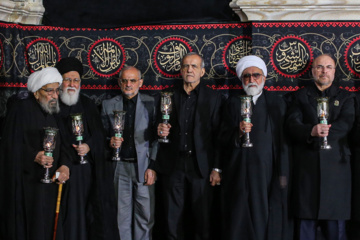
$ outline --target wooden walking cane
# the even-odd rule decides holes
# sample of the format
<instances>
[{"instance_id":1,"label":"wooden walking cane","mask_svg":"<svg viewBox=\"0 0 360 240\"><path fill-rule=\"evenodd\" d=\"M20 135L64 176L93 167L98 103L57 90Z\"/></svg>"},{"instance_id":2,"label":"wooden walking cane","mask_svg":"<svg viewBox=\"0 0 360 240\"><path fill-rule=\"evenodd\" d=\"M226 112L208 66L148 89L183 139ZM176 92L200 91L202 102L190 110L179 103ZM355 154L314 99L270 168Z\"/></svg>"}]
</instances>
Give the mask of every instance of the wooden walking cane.
<instances>
[{"instance_id":1,"label":"wooden walking cane","mask_svg":"<svg viewBox=\"0 0 360 240\"><path fill-rule=\"evenodd\" d=\"M60 205L62 192L62 188L63 184L61 184L63 183L59 184L58 189L58 194L56 208L55 223L54 227L54 231L53 240L56 240L56 236L58 220L59 216Z\"/></svg>"}]
</instances>

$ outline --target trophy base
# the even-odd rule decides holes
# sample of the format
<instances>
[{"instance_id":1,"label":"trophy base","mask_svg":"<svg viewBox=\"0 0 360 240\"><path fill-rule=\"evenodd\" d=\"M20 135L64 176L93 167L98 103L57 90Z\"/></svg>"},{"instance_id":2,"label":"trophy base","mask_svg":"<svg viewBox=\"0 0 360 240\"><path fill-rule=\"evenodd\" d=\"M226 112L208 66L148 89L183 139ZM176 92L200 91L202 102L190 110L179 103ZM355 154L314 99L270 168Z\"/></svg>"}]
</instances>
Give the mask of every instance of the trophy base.
<instances>
[{"instance_id":1,"label":"trophy base","mask_svg":"<svg viewBox=\"0 0 360 240\"><path fill-rule=\"evenodd\" d=\"M78 162L81 164L87 164L89 162L86 160L82 160Z\"/></svg>"},{"instance_id":2,"label":"trophy base","mask_svg":"<svg viewBox=\"0 0 360 240\"><path fill-rule=\"evenodd\" d=\"M169 139L165 139L161 138L162 139L158 139L158 142L163 143L170 143L170 140Z\"/></svg>"},{"instance_id":3,"label":"trophy base","mask_svg":"<svg viewBox=\"0 0 360 240\"><path fill-rule=\"evenodd\" d=\"M251 143L246 143L242 144L242 147L253 147L253 144Z\"/></svg>"},{"instance_id":4,"label":"trophy base","mask_svg":"<svg viewBox=\"0 0 360 240\"><path fill-rule=\"evenodd\" d=\"M115 157L115 155L112 159L112 161L120 161L122 159L119 157Z\"/></svg>"},{"instance_id":5,"label":"trophy base","mask_svg":"<svg viewBox=\"0 0 360 240\"><path fill-rule=\"evenodd\" d=\"M41 183L47 183L45 184L52 183L52 180L50 179L41 179L41 181L40 179Z\"/></svg>"},{"instance_id":6,"label":"trophy base","mask_svg":"<svg viewBox=\"0 0 360 240\"><path fill-rule=\"evenodd\" d=\"M329 145L323 145L322 144L321 149L323 149L328 150L333 148Z\"/></svg>"}]
</instances>

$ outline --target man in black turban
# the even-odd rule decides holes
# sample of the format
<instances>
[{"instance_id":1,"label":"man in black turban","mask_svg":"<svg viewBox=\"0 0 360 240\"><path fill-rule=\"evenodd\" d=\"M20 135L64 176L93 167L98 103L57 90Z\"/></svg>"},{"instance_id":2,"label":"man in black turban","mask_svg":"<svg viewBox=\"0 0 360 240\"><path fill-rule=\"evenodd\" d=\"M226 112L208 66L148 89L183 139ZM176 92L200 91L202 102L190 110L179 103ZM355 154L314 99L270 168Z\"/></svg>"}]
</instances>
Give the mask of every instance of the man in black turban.
<instances>
[{"instance_id":1,"label":"man in black turban","mask_svg":"<svg viewBox=\"0 0 360 240\"><path fill-rule=\"evenodd\" d=\"M56 66L63 78L60 95L60 112L57 117L59 127L64 143L65 151L70 151L72 163L70 180L66 183L64 191L64 206L61 210L64 217L64 238L68 240L109 239L119 239L116 221L116 205L115 194L111 174L112 170L111 163L105 160L104 144L105 138L103 127L100 115L97 107L92 100L85 96L80 94L81 78L83 71L82 63L76 58L72 57L68 57L60 60ZM76 137L72 131L72 119L71 115L77 113L81 113L83 122L84 131L82 135L82 144L78 144ZM88 163L84 164L80 164L80 156L85 157Z\"/></svg>"}]
</instances>

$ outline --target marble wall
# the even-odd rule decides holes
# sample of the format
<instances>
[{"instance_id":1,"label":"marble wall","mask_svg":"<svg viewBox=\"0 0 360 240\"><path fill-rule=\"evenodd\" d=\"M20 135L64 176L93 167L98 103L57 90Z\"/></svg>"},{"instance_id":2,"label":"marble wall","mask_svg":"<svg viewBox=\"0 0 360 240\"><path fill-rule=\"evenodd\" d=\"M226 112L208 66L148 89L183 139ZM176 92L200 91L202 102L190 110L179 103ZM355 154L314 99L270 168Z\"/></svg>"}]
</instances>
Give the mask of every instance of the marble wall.
<instances>
[{"instance_id":1,"label":"marble wall","mask_svg":"<svg viewBox=\"0 0 360 240\"><path fill-rule=\"evenodd\" d=\"M45 10L43 6L42 0L0 0L0 21L15 23L30 24L36 25L40 25Z\"/></svg>"},{"instance_id":2,"label":"marble wall","mask_svg":"<svg viewBox=\"0 0 360 240\"><path fill-rule=\"evenodd\" d=\"M240 18L241 22L250 21L323 21L360 20L360 4L359 0L266 0L231 0L229 5ZM0 21L18 23L40 25L45 9L44 9L42 0L0 0Z\"/></svg>"},{"instance_id":3,"label":"marble wall","mask_svg":"<svg viewBox=\"0 0 360 240\"><path fill-rule=\"evenodd\" d=\"M232 0L230 3L230 7L237 13L242 21L313 21L311 20L319 21L334 20L332 21L347 20L360 20L360 1L356 0L277 0L261 1L257 0Z\"/></svg>"}]
</instances>

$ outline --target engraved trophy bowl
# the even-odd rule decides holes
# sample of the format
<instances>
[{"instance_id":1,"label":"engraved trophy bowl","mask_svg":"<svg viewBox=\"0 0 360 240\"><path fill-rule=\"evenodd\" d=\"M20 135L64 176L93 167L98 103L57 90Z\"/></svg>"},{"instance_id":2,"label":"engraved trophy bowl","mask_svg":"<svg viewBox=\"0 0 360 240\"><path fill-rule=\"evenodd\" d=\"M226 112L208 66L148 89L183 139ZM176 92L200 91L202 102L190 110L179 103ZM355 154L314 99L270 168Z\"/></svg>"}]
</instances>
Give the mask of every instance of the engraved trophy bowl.
<instances>
[{"instance_id":1,"label":"engraved trophy bowl","mask_svg":"<svg viewBox=\"0 0 360 240\"><path fill-rule=\"evenodd\" d=\"M171 98L173 94L172 92L162 92L161 95L161 109L163 122L164 124L168 124L170 119L170 114L172 110L172 98ZM163 143L168 143L171 141L165 136L158 139L158 142Z\"/></svg>"},{"instance_id":2,"label":"engraved trophy bowl","mask_svg":"<svg viewBox=\"0 0 360 240\"><path fill-rule=\"evenodd\" d=\"M251 102L252 100L252 96L248 95L242 95L240 96L241 104L241 116L243 117L243 121L249 122L250 124L251 120L252 110L252 106ZM250 137L248 131L244 136L244 141L242 145L242 147L253 147L253 145L250 141Z\"/></svg>"},{"instance_id":3,"label":"engraved trophy bowl","mask_svg":"<svg viewBox=\"0 0 360 240\"><path fill-rule=\"evenodd\" d=\"M121 138L122 136L122 135L124 128L126 111L121 111L115 110L113 111L114 115L114 118L113 129L115 133L114 137ZM120 153L120 148L116 148L114 151L112 159L114 161L119 161L121 160Z\"/></svg>"},{"instance_id":4,"label":"engraved trophy bowl","mask_svg":"<svg viewBox=\"0 0 360 240\"><path fill-rule=\"evenodd\" d=\"M44 129L45 135L44 133L43 147L44 151L44 155L52 157L53 156L52 152L54 151L56 143L56 137L58 130L58 129L50 127L45 127ZM52 180L49 175L49 168L46 168L45 175L43 176L45 177L40 180L43 183L52 183Z\"/></svg>"},{"instance_id":5,"label":"engraved trophy bowl","mask_svg":"<svg viewBox=\"0 0 360 240\"><path fill-rule=\"evenodd\" d=\"M317 115L321 124L328 124L329 110L329 101L328 97L321 97L317 99ZM327 150L333 148L328 143L326 135L323 139L322 144L319 148Z\"/></svg>"},{"instance_id":6,"label":"engraved trophy bowl","mask_svg":"<svg viewBox=\"0 0 360 240\"><path fill-rule=\"evenodd\" d=\"M78 145L81 145L83 140L83 136L82 135L84 131L84 129L82 117L82 113L74 113L76 114L71 114L72 122L72 129L73 133L76 137L76 141L78 142ZM88 163L87 158L86 160L86 155L82 156L80 156L80 160L79 162L80 164L84 164Z\"/></svg>"}]
</instances>

